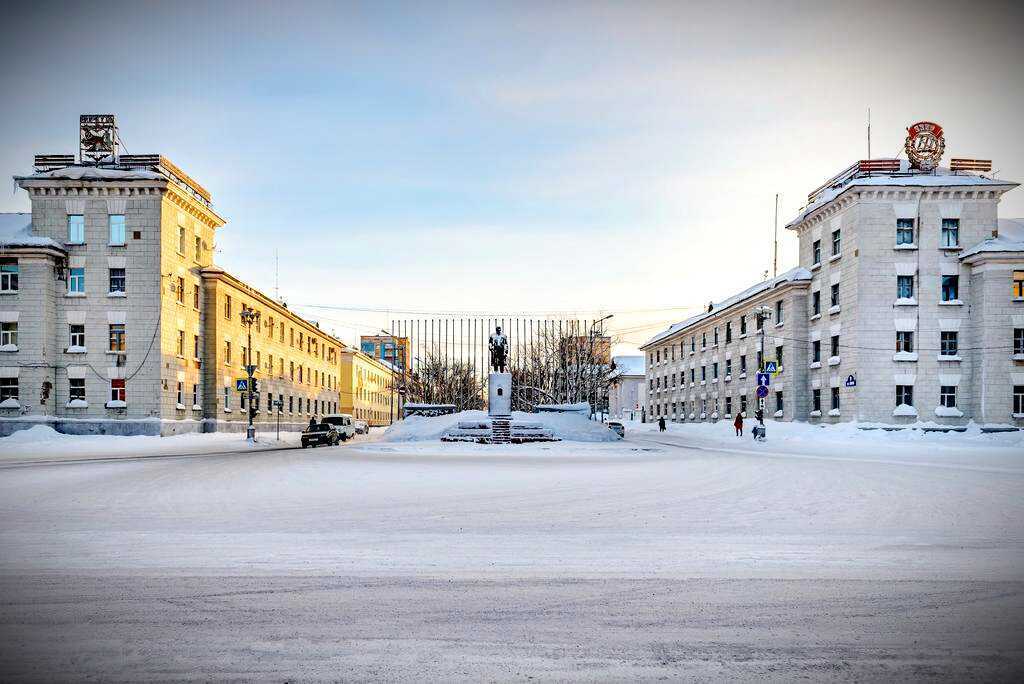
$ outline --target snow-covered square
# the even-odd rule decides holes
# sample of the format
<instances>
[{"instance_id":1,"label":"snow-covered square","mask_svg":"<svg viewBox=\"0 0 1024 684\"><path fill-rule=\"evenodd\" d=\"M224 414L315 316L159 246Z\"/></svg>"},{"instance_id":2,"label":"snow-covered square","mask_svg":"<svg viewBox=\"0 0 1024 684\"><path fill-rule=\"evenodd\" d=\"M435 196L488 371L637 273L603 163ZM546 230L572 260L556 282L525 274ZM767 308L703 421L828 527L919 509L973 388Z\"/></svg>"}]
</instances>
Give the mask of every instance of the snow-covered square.
<instances>
[{"instance_id":1,"label":"snow-covered square","mask_svg":"<svg viewBox=\"0 0 1024 684\"><path fill-rule=\"evenodd\" d=\"M177 438L103 438L118 455L59 459L45 442L0 440L0 623L3 633L0 668L7 679L224 680L656 680L920 680L1010 679L1021 672L1024 625L1024 450L1019 433L953 435L873 432L769 423L767 443L733 436L731 424L657 427L629 422L625 441L494 445L388 440L377 434L337 448L240 448L238 436L213 438L207 456L188 448L167 451ZM65 452L93 438L63 437Z\"/></svg>"}]
</instances>

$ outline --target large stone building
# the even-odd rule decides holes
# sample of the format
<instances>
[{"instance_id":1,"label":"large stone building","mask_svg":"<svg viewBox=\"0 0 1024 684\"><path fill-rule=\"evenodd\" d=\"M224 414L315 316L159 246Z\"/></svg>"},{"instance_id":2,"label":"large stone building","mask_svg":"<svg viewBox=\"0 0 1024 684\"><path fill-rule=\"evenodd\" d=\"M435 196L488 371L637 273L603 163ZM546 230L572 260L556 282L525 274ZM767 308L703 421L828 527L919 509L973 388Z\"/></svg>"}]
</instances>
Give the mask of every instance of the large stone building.
<instances>
[{"instance_id":1,"label":"large stone building","mask_svg":"<svg viewBox=\"0 0 1024 684\"><path fill-rule=\"evenodd\" d=\"M41 422L66 432L148 434L243 429L248 419L234 381L245 376L248 340L239 315L245 306L262 313L252 332L252 363L257 366L263 400L257 422L277 422L265 403L272 397L283 401L282 425L296 427L313 415L337 409L341 342L211 263L217 231L226 222L213 209L210 193L162 155L116 155L116 132L112 118L83 117L81 159L69 155L36 157L36 173L14 179L30 198L32 214L6 215L0 223L0 316L5 341L0 347L0 435ZM85 140L100 141L99 149L86 147Z\"/></svg>"},{"instance_id":2,"label":"large stone building","mask_svg":"<svg viewBox=\"0 0 1024 684\"><path fill-rule=\"evenodd\" d=\"M641 420L646 411L646 398L644 366L644 356L612 356L608 380L608 414L610 418L626 420Z\"/></svg>"},{"instance_id":3,"label":"large stone building","mask_svg":"<svg viewBox=\"0 0 1024 684\"><path fill-rule=\"evenodd\" d=\"M992 177L987 162L954 159L950 168L937 166L944 144L940 127L924 122L909 129L907 160L862 160L811 193L807 206L788 226L799 238L799 268L712 307L709 312L672 327L646 343L649 411L673 419L714 419L738 410L725 382L718 390L691 384L689 363L704 367L717 363L711 353L697 352L692 342L725 325L734 329L763 305L769 305L765 339L766 359L778 359L782 371L772 379L765 412L787 420L822 422L854 421L898 425L927 421L956 428L971 420L996 426L1024 426L1024 237L1017 222L997 220L998 200L1018 184ZM716 351L719 365L732 356L732 374L735 379L735 357L750 356L751 344L734 338ZM748 371L740 401L752 401ZM685 393L681 384L680 374L689 375ZM746 371L760 367L746 360Z\"/></svg>"},{"instance_id":4,"label":"large stone building","mask_svg":"<svg viewBox=\"0 0 1024 684\"><path fill-rule=\"evenodd\" d=\"M341 352L341 370L342 384L340 390L341 410L357 419L364 420L371 426L383 426L392 424L401 414L399 389L402 375L401 370L387 362L359 350L347 348Z\"/></svg>"}]
</instances>

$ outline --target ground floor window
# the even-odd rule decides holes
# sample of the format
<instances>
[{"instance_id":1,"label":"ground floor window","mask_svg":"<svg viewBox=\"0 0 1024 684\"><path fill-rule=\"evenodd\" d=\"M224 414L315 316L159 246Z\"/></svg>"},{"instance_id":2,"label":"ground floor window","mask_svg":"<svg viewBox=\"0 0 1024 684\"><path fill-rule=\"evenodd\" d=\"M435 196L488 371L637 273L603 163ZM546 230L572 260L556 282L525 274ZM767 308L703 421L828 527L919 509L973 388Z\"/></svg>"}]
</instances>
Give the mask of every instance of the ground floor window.
<instances>
[{"instance_id":1,"label":"ground floor window","mask_svg":"<svg viewBox=\"0 0 1024 684\"><path fill-rule=\"evenodd\" d=\"M126 383L125 379L112 379L110 382L110 397L111 401L126 402Z\"/></svg>"},{"instance_id":2,"label":"ground floor window","mask_svg":"<svg viewBox=\"0 0 1024 684\"><path fill-rule=\"evenodd\" d=\"M740 411L744 413L747 411L747 395L740 395Z\"/></svg>"},{"instance_id":3,"label":"ground floor window","mask_svg":"<svg viewBox=\"0 0 1024 684\"><path fill-rule=\"evenodd\" d=\"M940 386L940 405L949 408L956 408L956 386Z\"/></svg>"},{"instance_id":4,"label":"ground floor window","mask_svg":"<svg viewBox=\"0 0 1024 684\"><path fill-rule=\"evenodd\" d=\"M83 401L86 399L85 388L85 378L71 378L69 381L69 401Z\"/></svg>"},{"instance_id":5,"label":"ground floor window","mask_svg":"<svg viewBox=\"0 0 1024 684\"><path fill-rule=\"evenodd\" d=\"M775 393L776 407L776 411L781 413L784 409L783 396L783 392L778 391Z\"/></svg>"},{"instance_id":6,"label":"ground floor window","mask_svg":"<svg viewBox=\"0 0 1024 684\"><path fill-rule=\"evenodd\" d=\"M10 399L17 401L19 398L19 387L18 378L0 378L0 402L6 401Z\"/></svg>"},{"instance_id":7,"label":"ground floor window","mask_svg":"<svg viewBox=\"0 0 1024 684\"><path fill-rule=\"evenodd\" d=\"M725 413L731 415L732 411L732 397L728 395L725 399Z\"/></svg>"},{"instance_id":8,"label":"ground floor window","mask_svg":"<svg viewBox=\"0 0 1024 684\"><path fill-rule=\"evenodd\" d=\"M896 405L898 406L902 405L913 406L913 385L896 385Z\"/></svg>"},{"instance_id":9,"label":"ground floor window","mask_svg":"<svg viewBox=\"0 0 1024 684\"><path fill-rule=\"evenodd\" d=\"M223 393L224 409L230 409L230 388L226 385L223 389Z\"/></svg>"},{"instance_id":10,"label":"ground floor window","mask_svg":"<svg viewBox=\"0 0 1024 684\"><path fill-rule=\"evenodd\" d=\"M837 387L833 387L831 390L831 410L839 411L840 407L840 389Z\"/></svg>"},{"instance_id":11,"label":"ground floor window","mask_svg":"<svg viewBox=\"0 0 1024 684\"><path fill-rule=\"evenodd\" d=\"M193 384L192 388L192 392L193 406L199 406L199 384Z\"/></svg>"},{"instance_id":12,"label":"ground floor window","mask_svg":"<svg viewBox=\"0 0 1024 684\"><path fill-rule=\"evenodd\" d=\"M1024 414L1024 385L1015 385L1013 389L1013 414Z\"/></svg>"},{"instance_id":13,"label":"ground floor window","mask_svg":"<svg viewBox=\"0 0 1024 684\"><path fill-rule=\"evenodd\" d=\"M183 392L184 382L178 381L176 387L176 403L179 405L183 405Z\"/></svg>"},{"instance_id":14,"label":"ground floor window","mask_svg":"<svg viewBox=\"0 0 1024 684\"><path fill-rule=\"evenodd\" d=\"M821 389L812 389L812 411L821 412Z\"/></svg>"},{"instance_id":15,"label":"ground floor window","mask_svg":"<svg viewBox=\"0 0 1024 684\"><path fill-rule=\"evenodd\" d=\"M1024 354L1024 328L1015 328L1013 334L1013 354Z\"/></svg>"}]
</instances>

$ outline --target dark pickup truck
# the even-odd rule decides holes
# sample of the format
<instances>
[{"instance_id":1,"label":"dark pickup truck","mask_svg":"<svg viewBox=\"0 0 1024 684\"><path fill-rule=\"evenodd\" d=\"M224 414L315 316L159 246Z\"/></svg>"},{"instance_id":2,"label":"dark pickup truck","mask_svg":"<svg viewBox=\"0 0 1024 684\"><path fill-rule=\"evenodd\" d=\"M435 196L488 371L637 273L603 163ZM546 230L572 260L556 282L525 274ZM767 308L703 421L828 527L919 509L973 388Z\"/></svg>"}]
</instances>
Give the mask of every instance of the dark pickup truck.
<instances>
[{"instance_id":1,"label":"dark pickup truck","mask_svg":"<svg viewBox=\"0 0 1024 684\"><path fill-rule=\"evenodd\" d=\"M303 432L301 436L301 447L326 445L331 446L337 445L341 440L340 434L331 424L321 423L311 427L307 427Z\"/></svg>"}]
</instances>

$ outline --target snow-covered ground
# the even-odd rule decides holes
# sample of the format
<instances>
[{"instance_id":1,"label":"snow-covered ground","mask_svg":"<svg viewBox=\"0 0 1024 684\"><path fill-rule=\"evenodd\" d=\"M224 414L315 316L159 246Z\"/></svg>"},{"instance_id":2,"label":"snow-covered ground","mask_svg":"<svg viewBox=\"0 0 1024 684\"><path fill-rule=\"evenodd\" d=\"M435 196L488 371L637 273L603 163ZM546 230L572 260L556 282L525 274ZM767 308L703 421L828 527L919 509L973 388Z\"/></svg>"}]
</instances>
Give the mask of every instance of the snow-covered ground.
<instances>
[{"instance_id":1,"label":"snow-covered ground","mask_svg":"<svg viewBox=\"0 0 1024 684\"><path fill-rule=\"evenodd\" d=\"M600 422L588 420L585 414L576 413L548 412L535 413L513 412L512 420L541 424L550 430L558 439L581 442L611 442L618 441L619 437ZM489 415L484 411L472 410L434 417L412 416L396 423L387 429L383 435L383 440L389 442L406 442L437 441L447 432L463 421L477 422L486 419ZM586 403L574 405L565 405L582 407L583 412L590 409Z\"/></svg>"},{"instance_id":2,"label":"snow-covered ground","mask_svg":"<svg viewBox=\"0 0 1024 684\"><path fill-rule=\"evenodd\" d=\"M331 679L482 680L545 679L916 680L1012 679L1024 669L1024 458L1018 436L819 432L769 422L766 444L733 438L731 425L657 427L629 423L626 441L508 446L375 441L313 450L274 450L195 457L0 465L0 670L7 679Z\"/></svg>"}]
</instances>

